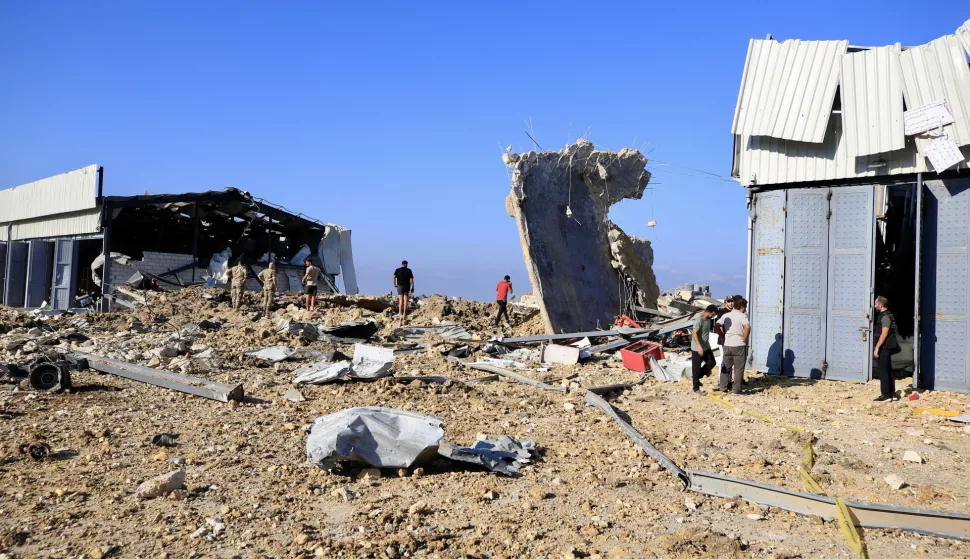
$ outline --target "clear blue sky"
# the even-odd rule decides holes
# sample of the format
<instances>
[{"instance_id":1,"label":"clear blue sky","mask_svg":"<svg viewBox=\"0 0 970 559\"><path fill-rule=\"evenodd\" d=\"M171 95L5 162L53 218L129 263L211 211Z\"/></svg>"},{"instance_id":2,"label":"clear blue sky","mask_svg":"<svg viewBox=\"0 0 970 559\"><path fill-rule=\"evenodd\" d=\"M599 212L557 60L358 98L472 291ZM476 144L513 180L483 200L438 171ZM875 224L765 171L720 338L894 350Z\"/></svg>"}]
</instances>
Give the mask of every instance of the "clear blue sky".
<instances>
[{"instance_id":1,"label":"clear blue sky","mask_svg":"<svg viewBox=\"0 0 970 559\"><path fill-rule=\"evenodd\" d=\"M403 257L411 261L420 293L438 292L489 300L497 280L508 272L526 292L526 274L515 224L504 210L509 178L500 158L502 148L531 149L524 124L530 117L540 146L555 150L587 132L594 143L612 149L637 146L654 159L728 176L732 149L730 127L749 38L849 39L855 45L920 44L952 32L970 16L967 0L935 1L923 8L899 1L770 3L714 2L548 3L96 2L0 2L0 189L96 163L105 166L105 191L114 195L207 190L234 186L306 214L353 229L355 258L363 292L388 292L391 273ZM653 240L660 286L673 287L687 281L710 284L717 295L744 291L746 224L743 189L737 184L669 173L694 171L651 162L655 181L642 200L622 202L611 215L627 232Z\"/></svg>"}]
</instances>

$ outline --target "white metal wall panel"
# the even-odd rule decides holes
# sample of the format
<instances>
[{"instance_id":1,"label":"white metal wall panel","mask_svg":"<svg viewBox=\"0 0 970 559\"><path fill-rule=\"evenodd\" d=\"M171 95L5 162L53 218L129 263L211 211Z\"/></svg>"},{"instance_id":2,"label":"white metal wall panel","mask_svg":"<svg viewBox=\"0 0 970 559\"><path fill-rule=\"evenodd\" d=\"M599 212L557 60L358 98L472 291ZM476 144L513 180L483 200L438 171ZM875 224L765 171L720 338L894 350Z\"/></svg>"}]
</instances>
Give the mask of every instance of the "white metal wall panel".
<instances>
[{"instance_id":1,"label":"white metal wall panel","mask_svg":"<svg viewBox=\"0 0 970 559\"><path fill-rule=\"evenodd\" d=\"M968 359L968 331L970 275L968 271L968 242L970 238L970 179L932 180L925 182L925 211L923 216L920 299L921 312L920 329L920 386L931 389L970 392L970 379Z\"/></svg>"},{"instance_id":2,"label":"white metal wall panel","mask_svg":"<svg viewBox=\"0 0 970 559\"><path fill-rule=\"evenodd\" d=\"M7 244L8 250L8 266L6 271L5 284L4 304L11 307L23 307L26 289L27 261L29 248L27 242L10 242Z\"/></svg>"},{"instance_id":3,"label":"white metal wall panel","mask_svg":"<svg viewBox=\"0 0 970 559\"><path fill-rule=\"evenodd\" d=\"M875 154L899 150L905 148L902 83L899 59L900 48L898 44L843 55L841 66L841 92L844 135L848 156L853 157Z\"/></svg>"},{"instance_id":4,"label":"white metal wall panel","mask_svg":"<svg viewBox=\"0 0 970 559\"><path fill-rule=\"evenodd\" d=\"M960 147L970 144L970 69L967 62L967 53L955 35L947 35L924 45L905 50L900 55L903 84L903 91L907 108L917 108L933 102L944 101L955 122L943 128L950 129L951 136Z\"/></svg>"},{"instance_id":5,"label":"white metal wall panel","mask_svg":"<svg viewBox=\"0 0 970 559\"><path fill-rule=\"evenodd\" d=\"M970 53L970 19L961 26L961 27L957 29L956 34L961 43L969 55Z\"/></svg>"},{"instance_id":6,"label":"white metal wall panel","mask_svg":"<svg viewBox=\"0 0 970 559\"><path fill-rule=\"evenodd\" d=\"M827 288L829 188L817 189L793 189L788 191L786 206L786 224L784 330L783 372L787 375L810 378L821 378L824 371L826 318L825 313Z\"/></svg>"},{"instance_id":7,"label":"white metal wall panel","mask_svg":"<svg viewBox=\"0 0 970 559\"><path fill-rule=\"evenodd\" d=\"M826 347L827 370L824 378L847 381L866 382L869 377L872 360L872 347L869 333L872 304L871 289L873 272L874 232L874 187L870 186L832 187L829 247Z\"/></svg>"},{"instance_id":8,"label":"white metal wall panel","mask_svg":"<svg viewBox=\"0 0 970 559\"><path fill-rule=\"evenodd\" d=\"M78 267L79 242L72 239L59 239L54 242L55 246L54 265L52 284L52 309L70 310L76 293Z\"/></svg>"},{"instance_id":9,"label":"white metal wall panel","mask_svg":"<svg viewBox=\"0 0 970 559\"><path fill-rule=\"evenodd\" d=\"M44 217L7 224L0 223L0 240L5 240L9 224L11 240L20 240L94 234L99 232L101 219L101 208L97 207L93 209Z\"/></svg>"},{"instance_id":10,"label":"white metal wall panel","mask_svg":"<svg viewBox=\"0 0 970 559\"><path fill-rule=\"evenodd\" d=\"M31 240L29 244L28 262L27 266L26 307L40 307L48 299L50 292L51 271L50 271L53 243L39 240Z\"/></svg>"},{"instance_id":11,"label":"white metal wall panel","mask_svg":"<svg viewBox=\"0 0 970 559\"><path fill-rule=\"evenodd\" d=\"M749 318L752 327L749 362L758 371L777 373L782 370L782 340L785 275L785 212L786 190L756 193L754 197L754 217L750 287Z\"/></svg>"},{"instance_id":12,"label":"white metal wall panel","mask_svg":"<svg viewBox=\"0 0 970 559\"><path fill-rule=\"evenodd\" d=\"M97 165L91 165L84 168L4 190L0 190L0 223L4 223L63 213L74 212L95 208L97 203L98 183Z\"/></svg>"},{"instance_id":13,"label":"white metal wall panel","mask_svg":"<svg viewBox=\"0 0 970 559\"><path fill-rule=\"evenodd\" d=\"M747 136L769 136L774 138L817 143L823 142L839 80L840 62L847 49L848 41L811 41L789 40L779 43L773 40L750 40L732 129L732 133Z\"/></svg>"}]
</instances>

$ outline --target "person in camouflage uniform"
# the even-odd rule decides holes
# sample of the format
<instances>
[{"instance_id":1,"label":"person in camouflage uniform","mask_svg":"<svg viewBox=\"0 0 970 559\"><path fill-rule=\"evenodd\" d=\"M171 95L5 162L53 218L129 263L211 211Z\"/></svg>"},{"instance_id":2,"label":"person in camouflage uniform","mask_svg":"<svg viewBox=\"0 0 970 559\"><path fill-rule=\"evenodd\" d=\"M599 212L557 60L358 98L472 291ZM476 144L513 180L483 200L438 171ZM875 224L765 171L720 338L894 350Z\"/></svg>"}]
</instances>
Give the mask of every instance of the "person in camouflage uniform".
<instances>
[{"instance_id":1,"label":"person in camouflage uniform","mask_svg":"<svg viewBox=\"0 0 970 559\"><path fill-rule=\"evenodd\" d=\"M278 290L278 286L276 278L275 262L270 262L268 267L259 274L260 280L263 282L262 297L263 310L264 316L268 316L272 311L273 299L274 295Z\"/></svg>"},{"instance_id":2,"label":"person in camouflage uniform","mask_svg":"<svg viewBox=\"0 0 970 559\"><path fill-rule=\"evenodd\" d=\"M248 275L248 271L240 259L235 266L230 271L231 286L232 306L233 309L240 309L242 302L242 295Z\"/></svg>"}]
</instances>

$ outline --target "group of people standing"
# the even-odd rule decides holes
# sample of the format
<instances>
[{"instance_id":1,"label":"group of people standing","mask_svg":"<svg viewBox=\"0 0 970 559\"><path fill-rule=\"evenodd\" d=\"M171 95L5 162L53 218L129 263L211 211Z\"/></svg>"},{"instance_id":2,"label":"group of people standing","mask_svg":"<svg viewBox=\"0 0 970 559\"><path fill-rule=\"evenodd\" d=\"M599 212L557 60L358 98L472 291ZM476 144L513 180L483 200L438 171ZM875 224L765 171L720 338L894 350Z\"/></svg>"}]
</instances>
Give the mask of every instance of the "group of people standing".
<instances>
[{"instance_id":1,"label":"group of people standing","mask_svg":"<svg viewBox=\"0 0 970 559\"><path fill-rule=\"evenodd\" d=\"M400 320L403 324L407 314L409 301L414 292L414 273L408 266L408 261L404 260L399 268L394 271L392 278L394 288L398 298L398 308ZM510 275L506 275L496 286L496 301L497 311L493 326L498 327L503 316L508 326L512 325L507 306L510 295L514 298Z\"/></svg>"},{"instance_id":2,"label":"group of people standing","mask_svg":"<svg viewBox=\"0 0 970 559\"><path fill-rule=\"evenodd\" d=\"M267 267L261 272L257 276L262 284L261 299L262 312L267 315L272 312L274 297L278 290L275 262L270 262ZM229 271L229 277L231 285L231 300L232 308L237 310L242 307L245 285L250 272L241 259ZM306 310L311 311L316 308L316 297L319 280L322 274L320 268L314 265L308 257L305 261L305 272L302 279Z\"/></svg>"},{"instance_id":3,"label":"group of people standing","mask_svg":"<svg viewBox=\"0 0 970 559\"><path fill-rule=\"evenodd\" d=\"M735 394L743 394L745 364L747 357L747 347L751 329L746 313L747 309L747 301L741 296L729 296L721 307L711 304L695 315L691 337L691 352L693 392L703 396L701 378L708 376L716 365L715 356L710 341L711 332L715 334L722 358L718 386L713 390L721 392L731 391Z\"/></svg>"}]
</instances>

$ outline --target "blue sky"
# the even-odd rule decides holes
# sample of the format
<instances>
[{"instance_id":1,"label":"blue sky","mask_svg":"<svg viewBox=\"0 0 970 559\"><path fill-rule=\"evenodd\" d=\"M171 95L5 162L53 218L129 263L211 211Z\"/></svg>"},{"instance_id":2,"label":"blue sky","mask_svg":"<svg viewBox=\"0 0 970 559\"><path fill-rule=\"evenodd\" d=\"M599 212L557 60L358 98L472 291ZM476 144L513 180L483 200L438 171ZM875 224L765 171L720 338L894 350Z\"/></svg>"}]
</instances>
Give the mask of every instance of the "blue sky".
<instances>
[{"instance_id":1,"label":"blue sky","mask_svg":"<svg viewBox=\"0 0 970 559\"><path fill-rule=\"evenodd\" d=\"M605 148L637 147L647 153L655 179L642 200L621 202L611 216L626 232L653 240L660 286L673 287L688 281L711 285L716 295L744 291L746 224L743 189L735 183L700 178L687 167L728 176L731 157L730 127L749 38L849 39L855 45L920 44L952 31L970 16L966 0L936 1L924 8L897 1L792 3L786 2L493 3L21 2L0 2L0 189L96 163L105 166L105 191L114 195L207 190L235 186L297 211L353 229L355 260L363 292L388 292L393 270L402 258L411 261L419 293L440 292L488 301L500 276L510 273L520 292L526 291L526 274L515 224L503 207L510 183L500 157L503 148L532 149L524 131L530 119L540 146L556 150L583 134Z\"/></svg>"}]
</instances>

